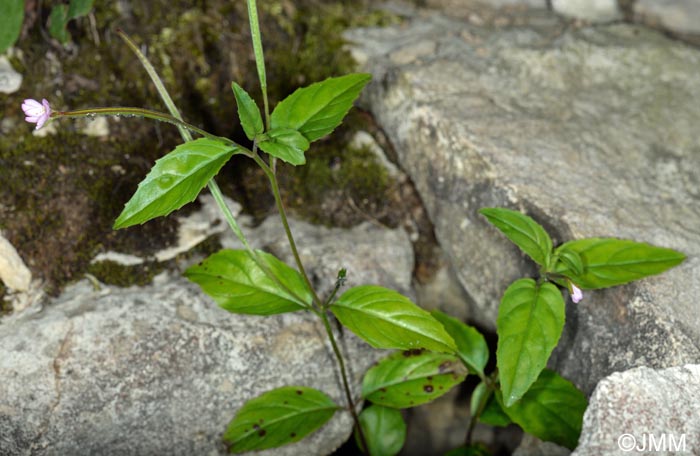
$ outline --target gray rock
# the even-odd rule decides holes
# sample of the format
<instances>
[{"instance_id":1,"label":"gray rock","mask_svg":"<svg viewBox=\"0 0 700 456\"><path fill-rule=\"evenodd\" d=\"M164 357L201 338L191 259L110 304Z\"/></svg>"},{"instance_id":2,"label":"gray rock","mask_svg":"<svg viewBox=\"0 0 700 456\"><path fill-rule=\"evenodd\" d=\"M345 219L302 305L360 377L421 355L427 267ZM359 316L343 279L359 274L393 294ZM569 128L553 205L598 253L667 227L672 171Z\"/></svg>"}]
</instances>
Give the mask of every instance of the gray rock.
<instances>
[{"instance_id":1,"label":"gray rock","mask_svg":"<svg viewBox=\"0 0 700 456\"><path fill-rule=\"evenodd\" d=\"M0 281L10 289L16 291L28 291L32 278L31 272L27 267L15 248L0 232Z\"/></svg>"},{"instance_id":2,"label":"gray rock","mask_svg":"<svg viewBox=\"0 0 700 456\"><path fill-rule=\"evenodd\" d=\"M636 17L646 22L662 26L664 28L676 32L691 34L700 34L700 1L696 0L638 0L634 2L634 13Z\"/></svg>"},{"instance_id":3,"label":"gray rock","mask_svg":"<svg viewBox=\"0 0 700 456\"><path fill-rule=\"evenodd\" d=\"M571 454L570 450L551 442L542 441L529 434L524 434L520 444L517 449L513 452L513 456L567 456Z\"/></svg>"},{"instance_id":4,"label":"gray rock","mask_svg":"<svg viewBox=\"0 0 700 456\"><path fill-rule=\"evenodd\" d=\"M4 320L0 327L0 440L1 454L82 455L225 454L221 438L227 424L244 402L272 388L287 385L304 385L324 390L340 404L344 404L336 363L322 327L315 317L301 313L269 317L232 315L219 308L193 284L167 275L144 288L90 290L88 282L80 282L42 310L36 307ZM405 232L364 224L349 230L323 228L292 220L291 224L307 269L321 294L327 294L334 285L338 268L349 268L347 286L371 283L391 287L411 297L412 247ZM350 436L352 421L348 412L339 412L327 426L310 438L284 448L263 452L271 455L330 454ZM352 386L358 394L362 375L373 362L384 355L345 331L338 339L348 359ZM270 218L258 227L245 227L253 246L273 252L289 264L293 264L278 218ZM220 224L206 203L201 212L192 214L183 222L194 241ZM221 236L223 247L238 248L237 240L226 234ZM247 226L251 220L240 216L241 225Z\"/></svg>"},{"instance_id":5,"label":"gray rock","mask_svg":"<svg viewBox=\"0 0 700 456\"><path fill-rule=\"evenodd\" d=\"M647 452L655 454L698 454L700 450L700 364L658 370L642 367L610 375L599 383L592 396L584 418L582 437L576 450L574 456L623 455Z\"/></svg>"},{"instance_id":6,"label":"gray rock","mask_svg":"<svg viewBox=\"0 0 700 456\"><path fill-rule=\"evenodd\" d=\"M0 92L7 94L13 93L19 90L23 79L21 74L14 70L7 57L3 55L0 58Z\"/></svg>"},{"instance_id":7,"label":"gray rock","mask_svg":"<svg viewBox=\"0 0 700 456\"><path fill-rule=\"evenodd\" d=\"M674 248L689 255L684 264L662 275L614 289L587 293L583 302L568 308L565 333L551 365L589 394L598 380L612 372L643 365L659 368L695 362L700 358L700 318L696 298L700 292L700 204L700 144L695 130L700 122L700 52L640 26L617 25L565 30L548 26L546 21L506 28L479 27L433 14L397 27L354 30L347 35L366 59L365 68L375 76L363 99L396 148L401 168L412 178L435 227L435 232L460 281L475 304L471 317L483 326L493 328L502 291L516 278L537 274L533 264L476 213L481 207L500 206L522 210L544 225L558 243L575 238L605 236L628 238ZM398 51L433 40L436 51L432 56L419 55L409 63L396 63L389 57Z\"/></svg>"},{"instance_id":8,"label":"gray rock","mask_svg":"<svg viewBox=\"0 0 700 456\"><path fill-rule=\"evenodd\" d=\"M621 19L622 16L618 4L617 0L551 0L551 4L554 11L565 16L577 19L580 19L595 23L606 22Z\"/></svg>"},{"instance_id":9,"label":"gray rock","mask_svg":"<svg viewBox=\"0 0 700 456\"><path fill-rule=\"evenodd\" d=\"M1 454L80 455L226 454L221 437L229 421L245 401L277 386L296 385L315 387L329 394L337 403L344 404L332 351L324 338L322 325L309 314L297 313L266 318L227 314L182 277L143 288L90 290L87 282L80 282L42 312L20 316L0 325L0 436ZM266 452L271 455L328 454L345 441L352 430L348 412L339 412L328 425L308 439L287 447ZM351 382L358 389L362 374L380 354L346 332L340 340L350 360Z\"/></svg>"}]
</instances>

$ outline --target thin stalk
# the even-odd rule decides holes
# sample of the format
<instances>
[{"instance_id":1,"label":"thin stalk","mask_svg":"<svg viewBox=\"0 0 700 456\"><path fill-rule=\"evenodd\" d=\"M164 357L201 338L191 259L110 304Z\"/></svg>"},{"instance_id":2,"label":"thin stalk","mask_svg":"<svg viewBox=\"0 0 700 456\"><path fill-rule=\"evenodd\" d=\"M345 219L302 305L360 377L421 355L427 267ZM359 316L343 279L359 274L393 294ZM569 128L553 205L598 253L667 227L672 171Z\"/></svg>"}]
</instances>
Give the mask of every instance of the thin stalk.
<instances>
[{"instance_id":1,"label":"thin stalk","mask_svg":"<svg viewBox=\"0 0 700 456\"><path fill-rule=\"evenodd\" d=\"M151 79L167 108L173 117L182 120L182 117L180 113L152 64L150 62L126 33L124 33L121 29L117 29L117 33L137 57ZM185 142L192 140L190 133L178 125L178 128L182 137Z\"/></svg>"},{"instance_id":2,"label":"thin stalk","mask_svg":"<svg viewBox=\"0 0 700 456\"><path fill-rule=\"evenodd\" d=\"M325 312L321 311L319 315L322 320L336 358L340 368L341 376L346 397L348 403L348 407L353 418L362 446L369 455L369 448L365 437L355 408L355 404L352 398L352 393L349 385L348 378L343 357L335 340L329 320Z\"/></svg>"},{"instance_id":3,"label":"thin stalk","mask_svg":"<svg viewBox=\"0 0 700 456\"><path fill-rule=\"evenodd\" d=\"M211 139L235 146L243 151L247 150L228 138L218 136L210 133L173 116L161 112L135 107L98 107L85 109L69 111L61 111L53 112L51 117L57 117L78 118L98 116L134 116L152 119L172 124L185 131L187 137L191 140L190 131Z\"/></svg>"},{"instance_id":4,"label":"thin stalk","mask_svg":"<svg viewBox=\"0 0 700 456\"><path fill-rule=\"evenodd\" d=\"M282 201L276 176L272 170L257 154L253 154L253 158L262 169L269 179L273 194L280 217L297 267L303 278L307 286L311 290L314 301L320 309L323 305L312 285L306 272L297 249L296 244L291 231Z\"/></svg>"},{"instance_id":5,"label":"thin stalk","mask_svg":"<svg viewBox=\"0 0 700 456\"><path fill-rule=\"evenodd\" d=\"M254 55L262 93L264 106L264 110L266 122L266 129L270 130L270 115L267 91L266 72L264 59L264 55L259 24L256 2L256 0L248 0L247 2L249 19L251 30L251 36L253 45Z\"/></svg>"},{"instance_id":6,"label":"thin stalk","mask_svg":"<svg viewBox=\"0 0 700 456\"><path fill-rule=\"evenodd\" d=\"M324 312L333 301L339 290L344 284L346 279L345 278L346 271L343 267L339 273L333 291L323 304L322 309Z\"/></svg>"},{"instance_id":7,"label":"thin stalk","mask_svg":"<svg viewBox=\"0 0 700 456\"><path fill-rule=\"evenodd\" d=\"M470 421L465 440L465 445L467 446L471 445L472 436L474 429L488 402L488 401L494 393L498 379L498 372L494 371L490 377L482 377L482 380L487 387L488 391L481 399L478 405L475 413L473 413Z\"/></svg>"}]
</instances>

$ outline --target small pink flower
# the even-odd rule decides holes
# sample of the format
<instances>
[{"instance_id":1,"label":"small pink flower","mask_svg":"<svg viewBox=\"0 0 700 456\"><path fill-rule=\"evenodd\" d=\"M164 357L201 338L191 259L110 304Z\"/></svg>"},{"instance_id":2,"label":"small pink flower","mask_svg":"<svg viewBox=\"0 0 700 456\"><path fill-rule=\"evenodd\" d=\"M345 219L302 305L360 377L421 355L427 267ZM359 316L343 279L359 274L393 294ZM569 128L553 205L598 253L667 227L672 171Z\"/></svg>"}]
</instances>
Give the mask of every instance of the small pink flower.
<instances>
[{"instance_id":1,"label":"small pink flower","mask_svg":"<svg viewBox=\"0 0 700 456\"><path fill-rule=\"evenodd\" d=\"M570 289L572 301L576 303L580 302L583 298L583 295L582 290L572 283L570 283L570 285L571 289Z\"/></svg>"},{"instance_id":2,"label":"small pink flower","mask_svg":"<svg viewBox=\"0 0 700 456\"><path fill-rule=\"evenodd\" d=\"M26 116L25 120L30 123L36 123L36 129L38 130L44 125L51 115L51 108L48 101L44 98L40 104L37 100L31 99L25 99L21 106Z\"/></svg>"}]
</instances>

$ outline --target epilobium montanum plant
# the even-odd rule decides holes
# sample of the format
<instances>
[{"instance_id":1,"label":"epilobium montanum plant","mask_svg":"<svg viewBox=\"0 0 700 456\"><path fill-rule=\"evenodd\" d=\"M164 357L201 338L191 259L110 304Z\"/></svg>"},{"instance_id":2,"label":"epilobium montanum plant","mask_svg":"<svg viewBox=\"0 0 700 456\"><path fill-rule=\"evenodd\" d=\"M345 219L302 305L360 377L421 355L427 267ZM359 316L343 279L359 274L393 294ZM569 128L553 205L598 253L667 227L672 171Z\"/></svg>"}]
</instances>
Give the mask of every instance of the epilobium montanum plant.
<instances>
[{"instance_id":1,"label":"epilobium montanum plant","mask_svg":"<svg viewBox=\"0 0 700 456\"><path fill-rule=\"evenodd\" d=\"M276 160L302 166L309 144L334 131L371 77L367 74L353 74L328 79L297 90L269 112L265 68L255 0L247 0L254 51L263 100L263 113L247 92L234 82L232 88L243 130L254 145L249 149L227 138L215 136L184 121L151 64L123 32L118 33L137 56L152 79L170 114L139 108L96 108L64 112L53 111L47 101L25 100L22 106L27 120L41 128L50 118L104 115L139 116L175 124L185 142L157 161L114 223L115 230L135 225L172 212L195 199L207 185L244 250L222 250L187 270L185 275L197 284L223 308L233 313L268 315L306 310L322 321L339 367L346 403L337 405L325 392L302 386L279 387L247 402L237 413L223 435L233 453L271 448L298 441L326 423L338 410L346 409L354 418L356 443L366 453L374 456L395 455L404 444L407 429L399 410L433 401L472 374L481 380L471 397L472 418L464 445L449 452L453 455L486 454L483 447L471 443L471 434L477 420L497 426L515 423L538 438L574 448L578 440L587 399L572 383L544 368L563 331L566 303L559 286L568 291L574 304L584 298L582 291L615 286L665 271L683 261L684 256L676 251L627 240L594 238L571 241L554 248L549 234L530 217L504 208L484 208L481 214L541 267L538 280L523 278L508 286L501 300L497 322L496 370L484 372L490 355L484 337L477 330L439 311L427 313L398 292L378 286L356 286L335 297L344 283L346 270L339 271L334 291L323 299L314 291L299 256L281 199L276 174ZM252 158L267 176L296 265L296 270L266 252L252 249L223 198L214 178L223 165L235 154ZM358 401L351 393L344 358L330 325L329 312L344 326L375 348L398 350L369 369L364 376L360 399L372 403L358 414ZM193 140L192 132L202 137Z\"/></svg>"}]
</instances>

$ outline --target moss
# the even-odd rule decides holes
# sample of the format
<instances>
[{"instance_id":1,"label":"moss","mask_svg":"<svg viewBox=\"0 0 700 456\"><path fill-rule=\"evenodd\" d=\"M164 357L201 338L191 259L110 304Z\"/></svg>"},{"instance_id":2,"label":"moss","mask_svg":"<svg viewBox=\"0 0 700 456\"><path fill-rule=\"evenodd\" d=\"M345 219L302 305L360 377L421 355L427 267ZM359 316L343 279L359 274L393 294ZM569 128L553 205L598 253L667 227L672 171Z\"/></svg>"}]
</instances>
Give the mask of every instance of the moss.
<instances>
[{"instance_id":1,"label":"moss","mask_svg":"<svg viewBox=\"0 0 700 456\"><path fill-rule=\"evenodd\" d=\"M90 264L86 270L101 282L110 285L125 287L136 285L142 286L150 283L155 275L166 268L157 262L148 262L138 265L127 266L116 262L108 260Z\"/></svg>"}]
</instances>

